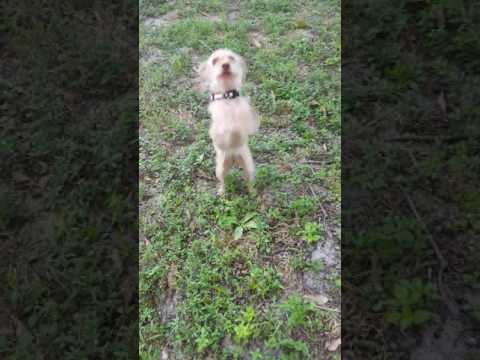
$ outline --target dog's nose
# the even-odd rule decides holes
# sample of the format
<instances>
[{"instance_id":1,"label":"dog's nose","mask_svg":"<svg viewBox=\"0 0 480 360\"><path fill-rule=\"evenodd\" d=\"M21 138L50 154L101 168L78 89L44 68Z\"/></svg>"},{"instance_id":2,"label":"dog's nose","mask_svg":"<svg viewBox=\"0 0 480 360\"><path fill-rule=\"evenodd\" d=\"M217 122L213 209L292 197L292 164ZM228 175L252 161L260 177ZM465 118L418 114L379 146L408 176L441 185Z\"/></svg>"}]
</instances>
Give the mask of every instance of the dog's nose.
<instances>
[{"instance_id":1,"label":"dog's nose","mask_svg":"<svg viewBox=\"0 0 480 360\"><path fill-rule=\"evenodd\" d=\"M230 64L226 63L222 64L223 71L224 70L226 71L230 69Z\"/></svg>"}]
</instances>

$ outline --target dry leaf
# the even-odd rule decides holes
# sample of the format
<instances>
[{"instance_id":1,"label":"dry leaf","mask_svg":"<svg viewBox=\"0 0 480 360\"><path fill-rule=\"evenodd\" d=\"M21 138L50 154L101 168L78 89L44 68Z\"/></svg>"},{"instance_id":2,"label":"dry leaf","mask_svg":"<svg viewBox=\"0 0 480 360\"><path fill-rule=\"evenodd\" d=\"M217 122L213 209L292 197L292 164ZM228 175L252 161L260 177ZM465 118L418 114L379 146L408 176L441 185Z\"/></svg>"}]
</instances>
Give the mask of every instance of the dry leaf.
<instances>
[{"instance_id":1,"label":"dry leaf","mask_svg":"<svg viewBox=\"0 0 480 360\"><path fill-rule=\"evenodd\" d=\"M173 10L169 12L162 16L163 20L168 21L174 21L179 19L179 14L177 10Z\"/></svg>"},{"instance_id":2,"label":"dry leaf","mask_svg":"<svg viewBox=\"0 0 480 360\"><path fill-rule=\"evenodd\" d=\"M322 305L326 304L329 300L326 296L320 295L305 295L304 297L309 300L313 302L318 305Z\"/></svg>"},{"instance_id":3,"label":"dry leaf","mask_svg":"<svg viewBox=\"0 0 480 360\"><path fill-rule=\"evenodd\" d=\"M260 42L256 39L252 39L252 45L258 48L260 48L262 46Z\"/></svg>"},{"instance_id":4,"label":"dry leaf","mask_svg":"<svg viewBox=\"0 0 480 360\"><path fill-rule=\"evenodd\" d=\"M253 33L249 36L250 44L253 46L257 48L261 48L263 46L262 43L262 35L258 33Z\"/></svg>"},{"instance_id":5,"label":"dry leaf","mask_svg":"<svg viewBox=\"0 0 480 360\"><path fill-rule=\"evenodd\" d=\"M287 172L292 170L292 168L291 164L284 164L280 165L280 171L283 172Z\"/></svg>"},{"instance_id":6,"label":"dry leaf","mask_svg":"<svg viewBox=\"0 0 480 360\"><path fill-rule=\"evenodd\" d=\"M328 342L326 345L326 349L331 352L332 352L336 351L341 344L341 338L338 338Z\"/></svg>"}]
</instances>

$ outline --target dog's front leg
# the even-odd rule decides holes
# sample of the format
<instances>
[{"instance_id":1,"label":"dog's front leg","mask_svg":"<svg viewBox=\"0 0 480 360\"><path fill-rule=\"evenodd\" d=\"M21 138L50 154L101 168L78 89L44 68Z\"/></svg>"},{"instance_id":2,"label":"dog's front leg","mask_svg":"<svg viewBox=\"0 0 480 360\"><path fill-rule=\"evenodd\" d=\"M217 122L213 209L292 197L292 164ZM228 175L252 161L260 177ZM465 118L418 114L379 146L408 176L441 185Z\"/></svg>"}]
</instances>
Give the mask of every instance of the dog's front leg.
<instances>
[{"instance_id":1,"label":"dog's front leg","mask_svg":"<svg viewBox=\"0 0 480 360\"><path fill-rule=\"evenodd\" d=\"M225 152L215 147L216 153L216 176L219 182L219 186L217 192L218 195L223 195L225 192L225 178L231 166L231 160L226 156Z\"/></svg>"}]
</instances>

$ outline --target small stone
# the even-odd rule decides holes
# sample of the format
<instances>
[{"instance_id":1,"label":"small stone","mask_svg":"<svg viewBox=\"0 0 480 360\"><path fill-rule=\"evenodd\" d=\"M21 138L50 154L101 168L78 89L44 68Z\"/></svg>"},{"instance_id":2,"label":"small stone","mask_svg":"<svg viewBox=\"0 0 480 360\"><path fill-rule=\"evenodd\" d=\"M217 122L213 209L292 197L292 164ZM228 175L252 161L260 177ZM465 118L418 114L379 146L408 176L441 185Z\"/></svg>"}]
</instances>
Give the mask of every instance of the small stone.
<instances>
[{"instance_id":1,"label":"small stone","mask_svg":"<svg viewBox=\"0 0 480 360\"><path fill-rule=\"evenodd\" d=\"M228 20L230 21L234 21L238 18L239 14L239 11L235 10L233 11L231 11L228 15Z\"/></svg>"},{"instance_id":2,"label":"small stone","mask_svg":"<svg viewBox=\"0 0 480 360\"><path fill-rule=\"evenodd\" d=\"M164 350L163 348L161 356L161 360L168 360L169 357L168 352L165 348Z\"/></svg>"}]
</instances>

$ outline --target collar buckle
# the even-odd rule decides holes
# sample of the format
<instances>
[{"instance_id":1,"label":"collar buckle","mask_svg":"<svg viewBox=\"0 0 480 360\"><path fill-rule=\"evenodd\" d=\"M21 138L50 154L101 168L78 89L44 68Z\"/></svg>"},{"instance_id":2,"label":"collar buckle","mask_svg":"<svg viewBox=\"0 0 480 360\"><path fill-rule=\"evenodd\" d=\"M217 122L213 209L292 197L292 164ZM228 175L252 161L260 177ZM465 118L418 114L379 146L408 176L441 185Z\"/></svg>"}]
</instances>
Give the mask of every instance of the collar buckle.
<instances>
[{"instance_id":1,"label":"collar buckle","mask_svg":"<svg viewBox=\"0 0 480 360\"><path fill-rule=\"evenodd\" d=\"M210 99L212 101L225 99L225 100L229 99L233 99L239 96L240 96L238 90L234 89L226 91L222 94L214 94L216 93L211 94Z\"/></svg>"}]
</instances>

